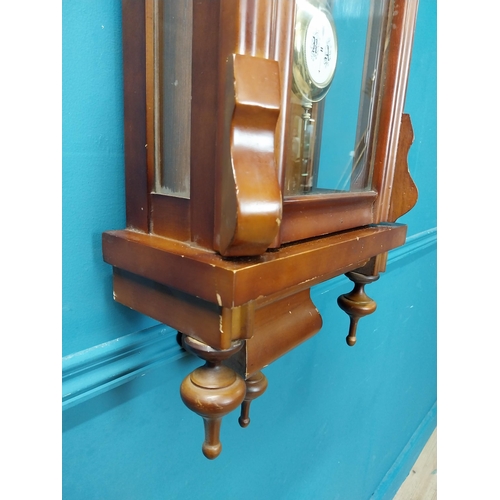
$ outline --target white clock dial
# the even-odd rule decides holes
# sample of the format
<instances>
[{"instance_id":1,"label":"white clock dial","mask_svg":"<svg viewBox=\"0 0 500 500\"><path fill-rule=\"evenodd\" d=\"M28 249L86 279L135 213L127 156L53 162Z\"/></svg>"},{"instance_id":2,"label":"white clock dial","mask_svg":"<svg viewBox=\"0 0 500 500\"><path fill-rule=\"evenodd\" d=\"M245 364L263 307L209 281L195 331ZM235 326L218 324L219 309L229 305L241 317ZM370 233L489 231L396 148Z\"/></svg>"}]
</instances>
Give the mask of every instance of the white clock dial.
<instances>
[{"instance_id":1,"label":"white clock dial","mask_svg":"<svg viewBox=\"0 0 500 500\"><path fill-rule=\"evenodd\" d=\"M307 69L311 80L317 85L323 87L332 79L335 67L336 57L336 51L334 33L330 22L325 14L320 11L317 15L312 18L306 30L305 43L305 57Z\"/></svg>"},{"instance_id":2,"label":"white clock dial","mask_svg":"<svg viewBox=\"0 0 500 500\"><path fill-rule=\"evenodd\" d=\"M337 40L334 22L330 12L326 7L327 3L323 0L297 0L297 6L294 45L293 78L293 90L296 95L301 97L306 102L317 102L325 97L332 82L337 60Z\"/></svg>"}]
</instances>

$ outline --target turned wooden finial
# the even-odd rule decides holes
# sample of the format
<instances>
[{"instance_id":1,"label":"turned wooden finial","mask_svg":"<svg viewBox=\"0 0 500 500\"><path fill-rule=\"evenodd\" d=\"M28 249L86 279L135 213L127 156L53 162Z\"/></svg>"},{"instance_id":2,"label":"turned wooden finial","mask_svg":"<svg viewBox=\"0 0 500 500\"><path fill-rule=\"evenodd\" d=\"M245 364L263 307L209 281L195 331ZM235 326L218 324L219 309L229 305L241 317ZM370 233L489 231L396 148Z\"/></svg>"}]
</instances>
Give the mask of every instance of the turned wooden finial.
<instances>
[{"instance_id":1,"label":"turned wooden finial","mask_svg":"<svg viewBox=\"0 0 500 500\"><path fill-rule=\"evenodd\" d=\"M346 341L349 346L353 346L356 342L356 332L359 319L372 313L376 310L376 302L367 295L364 290L365 285L373 282L377 280L380 276L369 276L355 272L350 272L345 275L354 283L354 287L352 291L338 297L337 301L340 308L350 316L350 323L349 330Z\"/></svg>"},{"instance_id":2,"label":"turned wooden finial","mask_svg":"<svg viewBox=\"0 0 500 500\"><path fill-rule=\"evenodd\" d=\"M222 447L220 440L220 429L222 417L234 410L243 402L247 390L244 380L232 369L221 364L223 360L237 352L243 345L243 341L234 341L229 349L223 350L217 350L191 337L184 335L182 341L185 349L206 361L205 365L196 369L184 379L180 387L181 397L186 406L204 419L205 439L202 446L203 454L210 459L214 459L220 454Z\"/></svg>"},{"instance_id":3,"label":"turned wooden finial","mask_svg":"<svg viewBox=\"0 0 500 500\"><path fill-rule=\"evenodd\" d=\"M249 412L251 402L263 394L267 388L268 384L267 377L261 372L259 371L247 378L246 383L246 394L243 402L241 406L241 414L238 420L241 427L247 427L250 422Z\"/></svg>"}]
</instances>

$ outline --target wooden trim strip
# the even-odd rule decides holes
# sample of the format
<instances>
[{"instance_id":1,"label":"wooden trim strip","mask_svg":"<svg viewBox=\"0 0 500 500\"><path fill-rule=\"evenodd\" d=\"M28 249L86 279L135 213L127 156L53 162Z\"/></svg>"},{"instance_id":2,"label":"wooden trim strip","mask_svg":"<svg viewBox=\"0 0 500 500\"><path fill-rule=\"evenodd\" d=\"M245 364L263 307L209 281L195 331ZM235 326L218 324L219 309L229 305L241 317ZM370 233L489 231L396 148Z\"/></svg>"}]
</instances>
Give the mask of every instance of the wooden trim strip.
<instances>
[{"instance_id":1,"label":"wooden trim strip","mask_svg":"<svg viewBox=\"0 0 500 500\"><path fill-rule=\"evenodd\" d=\"M370 192L352 192L291 197L285 199L283 205L283 218L281 228L282 243L292 242L316 236L345 230L373 223L373 205L378 193Z\"/></svg>"},{"instance_id":2,"label":"wooden trim strip","mask_svg":"<svg viewBox=\"0 0 500 500\"><path fill-rule=\"evenodd\" d=\"M372 188L381 194L375 203L374 212L374 222L387 221L389 217L390 204L396 165L401 121L404 108L406 92L418 4L418 0L394 0L394 13L390 27L391 31L386 57L384 72L385 81L382 96L379 122L375 140L377 145L375 151Z\"/></svg>"},{"instance_id":3,"label":"wooden trim strip","mask_svg":"<svg viewBox=\"0 0 500 500\"><path fill-rule=\"evenodd\" d=\"M150 228L151 233L172 238L178 239L182 241L188 241L190 238L190 208L191 204L189 199L153 193L151 195L150 202L152 213Z\"/></svg>"},{"instance_id":4,"label":"wooden trim strip","mask_svg":"<svg viewBox=\"0 0 500 500\"><path fill-rule=\"evenodd\" d=\"M214 212L216 149L217 139L216 135L217 129L216 122L219 104L218 99L218 72L219 22L220 0L194 0L193 5L193 39L192 62L192 95L191 118L191 198L190 202L191 212L191 241L205 248L213 248L214 228ZM196 83L202 81L203 85Z\"/></svg>"},{"instance_id":5,"label":"wooden trim strip","mask_svg":"<svg viewBox=\"0 0 500 500\"><path fill-rule=\"evenodd\" d=\"M149 227L148 178L147 143L146 90L146 10L144 0L123 0L122 5L123 61L124 83L124 128L125 168L126 215L127 227L147 232Z\"/></svg>"}]
</instances>

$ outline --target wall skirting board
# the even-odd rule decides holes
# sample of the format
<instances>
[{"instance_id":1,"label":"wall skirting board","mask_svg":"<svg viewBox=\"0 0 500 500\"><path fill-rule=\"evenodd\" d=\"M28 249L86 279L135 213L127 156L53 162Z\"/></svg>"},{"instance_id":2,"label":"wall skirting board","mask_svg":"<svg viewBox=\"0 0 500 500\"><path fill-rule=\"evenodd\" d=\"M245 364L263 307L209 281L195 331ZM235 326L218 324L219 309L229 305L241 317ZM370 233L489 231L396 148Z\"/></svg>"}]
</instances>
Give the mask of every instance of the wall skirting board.
<instances>
[{"instance_id":1,"label":"wall skirting board","mask_svg":"<svg viewBox=\"0 0 500 500\"><path fill-rule=\"evenodd\" d=\"M142 375L149 370L161 364L175 361L187 355L178 345L174 330L164 325L158 325L147 330L136 332L67 356L62 358L62 402L63 410L67 409L103 393ZM414 258L420 254L435 247L437 240L437 230L433 228L409 237L405 245L390 252L387 267L387 272L405 263L409 257ZM342 276L315 287L315 293L345 293L347 278Z\"/></svg>"},{"instance_id":2,"label":"wall skirting board","mask_svg":"<svg viewBox=\"0 0 500 500\"><path fill-rule=\"evenodd\" d=\"M101 394L142 375L149 370L155 368L160 364L172 362L186 355L185 351L181 350L172 329L162 324L149 329L124 336L119 338L67 356L62 359L62 405L65 410Z\"/></svg>"},{"instance_id":3,"label":"wall skirting board","mask_svg":"<svg viewBox=\"0 0 500 500\"><path fill-rule=\"evenodd\" d=\"M370 500L389 500L393 499L399 488L406 478L421 452L437 425L437 402L435 402L415 431L408 442L405 446L392 466L386 474L376 490L370 498Z\"/></svg>"}]
</instances>

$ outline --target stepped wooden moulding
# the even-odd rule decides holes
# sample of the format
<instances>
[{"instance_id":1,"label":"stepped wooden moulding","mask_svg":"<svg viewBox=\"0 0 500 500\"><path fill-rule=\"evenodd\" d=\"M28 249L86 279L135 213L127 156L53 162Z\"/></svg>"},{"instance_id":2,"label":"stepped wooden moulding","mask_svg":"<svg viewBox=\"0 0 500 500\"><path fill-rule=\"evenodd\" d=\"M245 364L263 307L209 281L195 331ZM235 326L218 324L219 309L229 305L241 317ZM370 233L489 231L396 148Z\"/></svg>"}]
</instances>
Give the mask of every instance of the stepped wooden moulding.
<instances>
[{"instance_id":1,"label":"stepped wooden moulding","mask_svg":"<svg viewBox=\"0 0 500 500\"><path fill-rule=\"evenodd\" d=\"M406 226L395 221L415 205L418 193L408 172L407 157L413 138L411 122L403 110L417 7L417 0L363 0L362 43L355 86L345 71L353 57L355 35L346 31L347 24L338 13L349 0L122 0L123 28L126 206L126 228L106 231L102 239L104 260L113 266L113 292L115 300L181 332L183 348L205 360L205 364L187 376L180 389L185 404L202 417L205 425L204 455L213 460L221 453L220 432L222 417L241 405L240 426L250 424L250 403L265 392L268 382L261 369L321 330L322 320L310 297L310 287L347 272L356 287L337 301L352 319L347 344L355 344L358 319L375 311L376 304L363 290L384 271L388 251L405 243ZM330 152L338 146L350 160L337 180L329 176L341 162ZM352 122L352 140L341 139L343 130L330 119L338 115L342 123ZM341 88L354 89L355 113L345 104L350 95Z\"/></svg>"}]
</instances>

